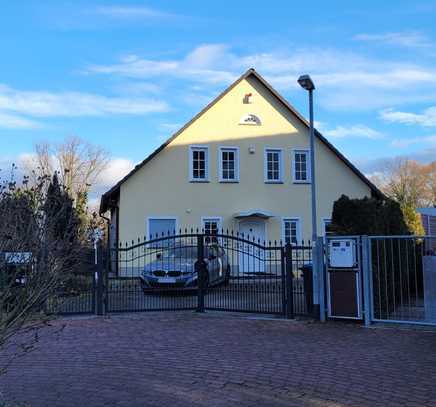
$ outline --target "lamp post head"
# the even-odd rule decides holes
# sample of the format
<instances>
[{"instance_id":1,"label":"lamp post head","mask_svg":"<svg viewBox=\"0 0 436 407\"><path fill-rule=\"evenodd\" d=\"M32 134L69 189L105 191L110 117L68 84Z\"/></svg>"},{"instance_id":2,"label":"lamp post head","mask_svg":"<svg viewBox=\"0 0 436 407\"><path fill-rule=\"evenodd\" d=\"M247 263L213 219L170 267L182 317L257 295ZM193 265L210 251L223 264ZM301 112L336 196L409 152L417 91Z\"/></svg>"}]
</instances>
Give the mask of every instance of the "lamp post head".
<instances>
[{"instance_id":1,"label":"lamp post head","mask_svg":"<svg viewBox=\"0 0 436 407\"><path fill-rule=\"evenodd\" d=\"M312 80L309 75L305 74L307 75L301 75L297 80L301 87L305 89L306 90L310 91L315 89L315 86Z\"/></svg>"}]
</instances>

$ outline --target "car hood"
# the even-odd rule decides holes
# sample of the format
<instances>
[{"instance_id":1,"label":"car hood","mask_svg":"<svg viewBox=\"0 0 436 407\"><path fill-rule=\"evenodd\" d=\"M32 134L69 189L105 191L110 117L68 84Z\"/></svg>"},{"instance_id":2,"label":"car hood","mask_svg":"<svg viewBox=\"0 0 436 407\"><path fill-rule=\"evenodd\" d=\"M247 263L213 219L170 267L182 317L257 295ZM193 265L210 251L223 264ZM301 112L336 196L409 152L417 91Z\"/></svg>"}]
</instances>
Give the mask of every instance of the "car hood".
<instances>
[{"instance_id":1,"label":"car hood","mask_svg":"<svg viewBox=\"0 0 436 407\"><path fill-rule=\"evenodd\" d=\"M144 273L151 273L158 270L167 271L179 271L184 274L187 273L193 273L195 270L194 262L189 260L178 259L174 260L167 260L158 260L150 263L144 266Z\"/></svg>"}]
</instances>

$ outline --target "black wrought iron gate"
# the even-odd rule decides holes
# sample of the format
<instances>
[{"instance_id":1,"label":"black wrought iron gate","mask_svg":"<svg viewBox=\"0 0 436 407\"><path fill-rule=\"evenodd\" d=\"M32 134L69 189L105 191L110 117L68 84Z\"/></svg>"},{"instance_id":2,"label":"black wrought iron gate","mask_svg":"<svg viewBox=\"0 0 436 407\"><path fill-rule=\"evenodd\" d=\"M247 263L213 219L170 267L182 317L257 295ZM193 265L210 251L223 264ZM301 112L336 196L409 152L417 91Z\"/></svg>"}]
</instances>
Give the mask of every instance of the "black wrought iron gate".
<instances>
[{"instance_id":1,"label":"black wrought iron gate","mask_svg":"<svg viewBox=\"0 0 436 407\"><path fill-rule=\"evenodd\" d=\"M186 232L121 243L119 247L111 249L105 263L104 305L105 312L121 312L175 310L213 310L282 315L292 319L296 315L307 315L310 311L311 285L304 282L303 274L305 269L310 270L312 251L311 245L299 246L283 245L279 242L262 242L241 234L229 232L209 235L196 231Z\"/></svg>"}]
</instances>

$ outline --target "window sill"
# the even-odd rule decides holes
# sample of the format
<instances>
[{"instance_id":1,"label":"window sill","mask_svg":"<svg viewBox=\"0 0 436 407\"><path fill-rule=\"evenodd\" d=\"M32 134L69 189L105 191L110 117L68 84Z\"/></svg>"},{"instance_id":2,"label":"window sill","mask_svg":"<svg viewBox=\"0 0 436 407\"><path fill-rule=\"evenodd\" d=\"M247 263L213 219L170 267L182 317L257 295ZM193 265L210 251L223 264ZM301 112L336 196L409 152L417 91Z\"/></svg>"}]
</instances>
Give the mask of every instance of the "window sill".
<instances>
[{"instance_id":1,"label":"window sill","mask_svg":"<svg viewBox=\"0 0 436 407\"><path fill-rule=\"evenodd\" d=\"M265 180L264 183L267 184L283 184L284 182L280 180L276 181L270 180Z\"/></svg>"},{"instance_id":2,"label":"window sill","mask_svg":"<svg viewBox=\"0 0 436 407\"><path fill-rule=\"evenodd\" d=\"M232 184L239 183L239 180L230 180L220 179L219 182L221 183L228 184Z\"/></svg>"},{"instance_id":3,"label":"window sill","mask_svg":"<svg viewBox=\"0 0 436 407\"><path fill-rule=\"evenodd\" d=\"M311 181L293 181L293 184L302 185L310 185L311 183Z\"/></svg>"},{"instance_id":4,"label":"window sill","mask_svg":"<svg viewBox=\"0 0 436 407\"><path fill-rule=\"evenodd\" d=\"M189 182L192 183L208 183L211 181L207 179L190 179Z\"/></svg>"}]
</instances>

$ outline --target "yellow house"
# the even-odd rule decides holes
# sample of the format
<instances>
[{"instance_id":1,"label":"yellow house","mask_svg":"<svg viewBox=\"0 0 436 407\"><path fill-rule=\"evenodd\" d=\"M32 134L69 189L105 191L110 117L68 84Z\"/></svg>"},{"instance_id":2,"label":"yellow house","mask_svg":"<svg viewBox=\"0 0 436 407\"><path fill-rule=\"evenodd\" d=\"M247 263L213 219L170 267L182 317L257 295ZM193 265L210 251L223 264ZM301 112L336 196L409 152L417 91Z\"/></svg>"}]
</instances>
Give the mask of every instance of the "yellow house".
<instances>
[{"instance_id":1,"label":"yellow house","mask_svg":"<svg viewBox=\"0 0 436 407\"><path fill-rule=\"evenodd\" d=\"M307 121L254 70L250 69L111 189L102 196L100 213L111 212L111 245L116 247L120 242L128 242L164 232L194 227L202 228L209 232L223 228L248 234L262 241L281 240L294 243L309 239L311 234L311 210L309 132ZM323 233L331 217L333 203L343 194L353 197L376 196L380 194L376 187L318 132L316 132L316 162L318 229Z\"/></svg>"}]
</instances>

